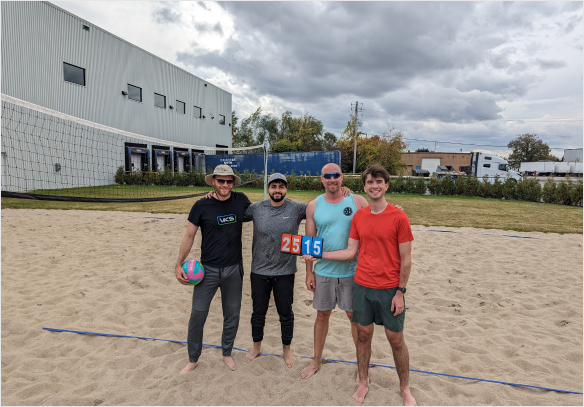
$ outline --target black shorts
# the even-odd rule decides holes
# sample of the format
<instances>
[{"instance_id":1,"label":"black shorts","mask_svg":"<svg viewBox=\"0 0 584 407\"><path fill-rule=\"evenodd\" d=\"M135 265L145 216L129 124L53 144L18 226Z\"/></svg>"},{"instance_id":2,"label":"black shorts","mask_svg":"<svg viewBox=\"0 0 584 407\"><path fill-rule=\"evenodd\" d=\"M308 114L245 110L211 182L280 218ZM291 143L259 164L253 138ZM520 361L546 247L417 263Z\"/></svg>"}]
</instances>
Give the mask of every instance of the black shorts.
<instances>
[{"instance_id":1,"label":"black shorts","mask_svg":"<svg viewBox=\"0 0 584 407\"><path fill-rule=\"evenodd\" d=\"M391 303L397 291L397 287L385 289L375 289L364 287L354 282L353 293L353 311L352 322L356 322L363 326L368 326L374 323L377 325L382 325L388 330L394 332L400 332L404 329L405 313L405 297L404 300L404 311L400 314L394 317L394 312L391 311Z\"/></svg>"}]
</instances>

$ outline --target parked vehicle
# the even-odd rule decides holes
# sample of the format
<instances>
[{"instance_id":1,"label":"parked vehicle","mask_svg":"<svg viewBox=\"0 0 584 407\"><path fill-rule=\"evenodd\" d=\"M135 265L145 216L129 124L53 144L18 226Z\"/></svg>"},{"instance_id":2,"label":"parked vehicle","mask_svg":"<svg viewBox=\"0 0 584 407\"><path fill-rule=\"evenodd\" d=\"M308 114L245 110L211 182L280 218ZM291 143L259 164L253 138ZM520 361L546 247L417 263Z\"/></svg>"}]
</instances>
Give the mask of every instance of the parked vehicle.
<instances>
[{"instance_id":1,"label":"parked vehicle","mask_svg":"<svg viewBox=\"0 0 584 407\"><path fill-rule=\"evenodd\" d=\"M481 178L486 175L492 184L497 176L503 181L507 178L511 178L519 182L523 177L519 172L511 170L507 161L499 156L492 154L480 152L473 152L471 155L471 161L469 166L461 167L463 173L459 173L449 172L445 173L437 170L436 174L440 177L446 176L446 175L454 177L456 176L474 174L477 178Z\"/></svg>"},{"instance_id":2,"label":"parked vehicle","mask_svg":"<svg viewBox=\"0 0 584 407\"><path fill-rule=\"evenodd\" d=\"M570 163L568 162L555 162L554 165L554 174L558 176L564 176L569 175L570 171Z\"/></svg>"},{"instance_id":3,"label":"parked vehicle","mask_svg":"<svg viewBox=\"0 0 584 407\"><path fill-rule=\"evenodd\" d=\"M583 176L583 167L581 162L562 162L543 161L539 162L523 162L520 166L520 173L524 175L533 175L548 176L552 175L559 176L567 176L565 175L579 176Z\"/></svg>"},{"instance_id":4,"label":"parked vehicle","mask_svg":"<svg viewBox=\"0 0 584 407\"><path fill-rule=\"evenodd\" d=\"M549 176L555 172L555 162L551 161L542 161L538 162L521 162L519 172L525 175L538 175Z\"/></svg>"}]
</instances>

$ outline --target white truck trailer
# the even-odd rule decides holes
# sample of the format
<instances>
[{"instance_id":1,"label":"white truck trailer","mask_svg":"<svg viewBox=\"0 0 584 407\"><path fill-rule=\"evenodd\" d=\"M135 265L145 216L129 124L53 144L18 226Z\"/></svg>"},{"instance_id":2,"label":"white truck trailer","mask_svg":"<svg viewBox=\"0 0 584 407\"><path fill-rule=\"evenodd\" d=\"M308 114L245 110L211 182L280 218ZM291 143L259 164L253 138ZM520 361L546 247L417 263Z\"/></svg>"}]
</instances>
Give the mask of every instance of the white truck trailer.
<instances>
[{"instance_id":1,"label":"white truck trailer","mask_svg":"<svg viewBox=\"0 0 584 407\"><path fill-rule=\"evenodd\" d=\"M462 170L467 174L474 174L477 178L481 178L486 175L492 184L497 176L503 181L508 178L514 179L516 181L520 181L523 177L519 172L511 170L507 161L501 157L494 154L479 152L473 152L471 155L471 161L470 166L463 167Z\"/></svg>"},{"instance_id":2,"label":"white truck trailer","mask_svg":"<svg viewBox=\"0 0 584 407\"><path fill-rule=\"evenodd\" d=\"M519 172L525 175L542 175L547 176L553 174L555 171L555 162L551 161L542 161L538 162L521 162Z\"/></svg>"}]
</instances>

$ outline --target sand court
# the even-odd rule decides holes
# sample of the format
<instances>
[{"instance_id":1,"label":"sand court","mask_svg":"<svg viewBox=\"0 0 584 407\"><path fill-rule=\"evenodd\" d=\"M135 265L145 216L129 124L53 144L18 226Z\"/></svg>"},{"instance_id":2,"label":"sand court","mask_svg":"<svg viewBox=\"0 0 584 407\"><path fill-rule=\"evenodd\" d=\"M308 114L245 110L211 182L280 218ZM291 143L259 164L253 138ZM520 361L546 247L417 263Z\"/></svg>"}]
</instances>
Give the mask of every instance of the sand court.
<instances>
[{"instance_id":1,"label":"sand court","mask_svg":"<svg viewBox=\"0 0 584 407\"><path fill-rule=\"evenodd\" d=\"M292 349L298 360L289 370L281 357L261 356L249 364L243 362L244 351L232 352L239 370L232 372L223 364L220 349L205 347L196 370L186 375L177 375L188 361L185 344L43 331L43 327L185 341L193 290L176 282L173 267L187 223L187 215L92 211L26 210L2 210L2 404L17 405L186 405L354 405L356 365L326 362L315 376L304 381L299 374L311 361L299 356L312 356L312 331L316 312L312 307L312 294L304 287L304 261L299 257L294 299L295 327ZM439 227L412 226L414 237L412 271L406 297L405 337L409 348L411 369L582 392L583 372L583 336L582 235ZM411 372L410 389L420 405L582 405L584 396ZM323 357L336 360L357 361L345 312L336 309L332 315ZM402 405L396 370L373 366L370 370L371 385L365 405ZM249 350L252 345L250 320L252 309L249 278L251 264L252 224L245 224L243 246L245 276L241 319L235 347ZM222 325L220 291L214 297L205 327L204 343L220 345ZM273 300L267 314L263 353L281 354L280 328ZM372 346L371 363L395 366L382 328L377 326ZM200 258L200 233L189 258Z\"/></svg>"}]
</instances>

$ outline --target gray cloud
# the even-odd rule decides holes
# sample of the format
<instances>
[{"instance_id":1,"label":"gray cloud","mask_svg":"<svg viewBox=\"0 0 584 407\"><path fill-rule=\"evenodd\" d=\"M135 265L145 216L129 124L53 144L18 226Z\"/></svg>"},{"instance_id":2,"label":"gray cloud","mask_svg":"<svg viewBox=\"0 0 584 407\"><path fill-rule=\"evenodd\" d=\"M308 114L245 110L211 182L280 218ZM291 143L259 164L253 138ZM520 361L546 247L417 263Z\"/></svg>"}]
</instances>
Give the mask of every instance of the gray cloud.
<instances>
[{"instance_id":1,"label":"gray cloud","mask_svg":"<svg viewBox=\"0 0 584 407\"><path fill-rule=\"evenodd\" d=\"M565 61L546 59L536 58L536 62L540 68L544 70L553 69L558 69L567 66L566 62Z\"/></svg>"},{"instance_id":2,"label":"gray cloud","mask_svg":"<svg viewBox=\"0 0 584 407\"><path fill-rule=\"evenodd\" d=\"M195 29L196 29L201 32L205 33L206 32L213 32L220 35L224 35L223 29L220 23L218 21L216 24L202 23L198 23L198 22L194 24Z\"/></svg>"},{"instance_id":3,"label":"gray cloud","mask_svg":"<svg viewBox=\"0 0 584 407\"><path fill-rule=\"evenodd\" d=\"M152 14L152 19L156 22L162 24L169 24L176 23L180 22L181 16L179 12L171 6L166 3L158 3L155 9Z\"/></svg>"},{"instance_id":4,"label":"gray cloud","mask_svg":"<svg viewBox=\"0 0 584 407\"><path fill-rule=\"evenodd\" d=\"M87 10L88 19L101 17L101 24L124 38L124 32L136 33L158 30L157 24L171 24L191 34L180 38L164 38L164 33L156 31L165 52L176 55L171 61L205 79L214 81L233 94L234 107L242 117L261 104L264 111L280 112L290 110L297 114L307 111L322 120L328 130L339 132L346 126L351 102L358 100L368 109L384 110L386 114L364 112L364 131L378 131L391 124L405 131L430 137L433 133L454 140L458 133L475 134L485 140L510 137L523 132L561 134L570 138L574 133L581 144L582 124L560 124L504 123L499 117L576 117L582 114L582 2L539 2L217 2L221 10L210 21L201 17L200 10L215 10L209 3L185 4L181 2L132 3L143 10L152 10L149 20L128 18L128 24L120 24L113 15L103 11L102 2L67 2L62 6L68 9ZM213 34L223 46L214 52L193 32L193 28L200 34ZM149 48L151 43L134 42L154 53L162 51ZM118 6L125 11L131 3L119 2Z\"/></svg>"}]
</instances>

